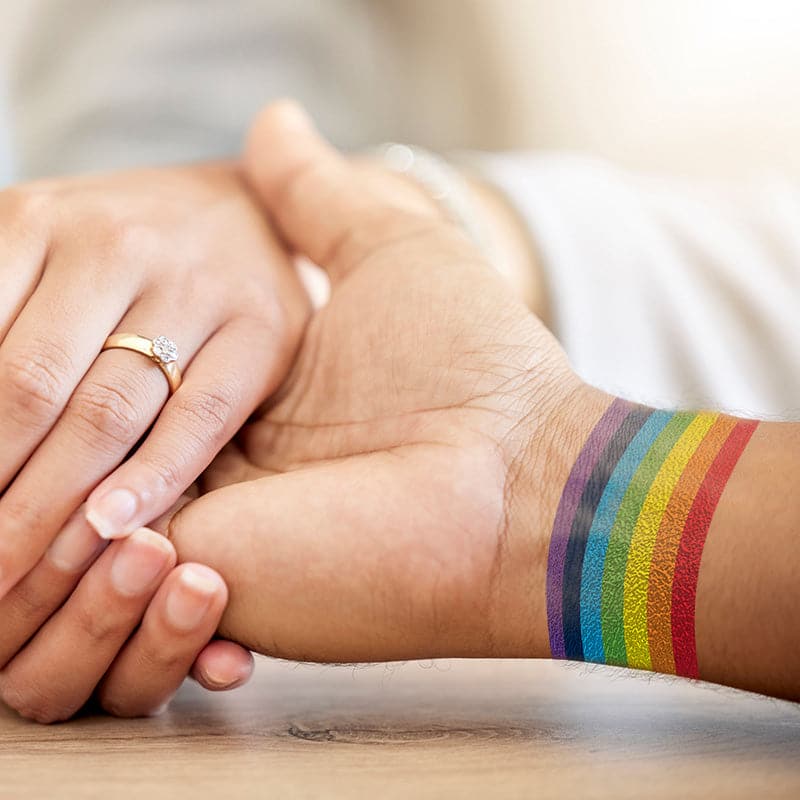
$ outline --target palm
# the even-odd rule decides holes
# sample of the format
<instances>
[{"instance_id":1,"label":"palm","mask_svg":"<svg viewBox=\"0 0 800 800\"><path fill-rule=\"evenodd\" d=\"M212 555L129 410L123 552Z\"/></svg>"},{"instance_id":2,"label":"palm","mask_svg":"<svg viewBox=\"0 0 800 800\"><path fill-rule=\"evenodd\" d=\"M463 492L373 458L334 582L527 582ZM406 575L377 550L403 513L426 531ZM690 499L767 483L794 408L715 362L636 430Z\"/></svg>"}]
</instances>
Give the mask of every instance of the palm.
<instances>
[{"instance_id":1,"label":"palm","mask_svg":"<svg viewBox=\"0 0 800 800\"><path fill-rule=\"evenodd\" d=\"M353 274L311 324L294 369L284 389L262 418L248 429L242 440L247 459L262 468L283 471L316 462L410 446L462 443L464 437L495 444L503 438L502 398L505 384L514 381L523 364L512 363L521 356L493 335L498 323L488 318L493 305L485 290L498 291L494 281L482 268L466 264L458 278L469 280L462 297L453 293L454 272L415 276L406 271L399 275L390 252L382 261ZM530 338L531 326L521 308L515 331L504 330L508 340ZM475 335L475 320L484 317L483 335ZM483 282L483 292L476 292L474 284Z\"/></svg>"}]
</instances>

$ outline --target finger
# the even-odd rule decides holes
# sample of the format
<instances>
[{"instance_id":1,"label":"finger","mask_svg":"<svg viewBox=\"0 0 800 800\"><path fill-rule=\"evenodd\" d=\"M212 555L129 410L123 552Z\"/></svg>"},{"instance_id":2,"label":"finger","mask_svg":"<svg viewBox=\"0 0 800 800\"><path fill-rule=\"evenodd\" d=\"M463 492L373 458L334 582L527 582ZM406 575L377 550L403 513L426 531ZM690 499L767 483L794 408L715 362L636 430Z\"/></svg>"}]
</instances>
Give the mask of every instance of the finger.
<instances>
[{"instance_id":1,"label":"finger","mask_svg":"<svg viewBox=\"0 0 800 800\"><path fill-rule=\"evenodd\" d=\"M432 218L440 219L419 191L386 191L382 183L366 182L356 168L317 134L305 112L293 102L281 102L271 106L260 115L253 127L246 146L245 162L248 176L260 198L291 246L328 271L334 282L360 263L366 256L384 243L428 227Z\"/></svg>"},{"instance_id":2,"label":"finger","mask_svg":"<svg viewBox=\"0 0 800 800\"><path fill-rule=\"evenodd\" d=\"M84 577L69 600L41 629L27 646L0 673L0 698L24 716L44 722L67 719L83 706L125 642L139 622L158 587L175 563L175 550L165 538L152 531L142 530L108 548Z\"/></svg>"},{"instance_id":3,"label":"finger","mask_svg":"<svg viewBox=\"0 0 800 800\"><path fill-rule=\"evenodd\" d=\"M236 643L224 640L215 640L208 644L199 654L191 670L191 677L205 688L211 691L227 691L244 685L252 676L254 669L254 662L252 654L247 650Z\"/></svg>"},{"instance_id":4,"label":"finger","mask_svg":"<svg viewBox=\"0 0 800 800\"><path fill-rule=\"evenodd\" d=\"M0 346L0 469L0 492L7 486L62 413L76 386L96 357L106 337L127 309L129 294L122 287L112 296L106 296L87 280L74 276L68 281L56 262L47 265L37 288L17 318Z\"/></svg>"},{"instance_id":5,"label":"finger","mask_svg":"<svg viewBox=\"0 0 800 800\"><path fill-rule=\"evenodd\" d=\"M275 389L288 368L292 354L291 343L269 327L248 320L229 323L209 340L187 371L183 385L168 401L147 439L132 457L97 487L87 499L87 517L102 537L110 538L125 534L152 519L167 509L210 463L215 456L234 435L263 399ZM115 498L123 496L130 499L129 505L117 506Z\"/></svg>"},{"instance_id":6,"label":"finger","mask_svg":"<svg viewBox=\"0 0 800 800\"><path fill-rule=\"evenodd\" d=\"M72 512L84 501L94 487L122 462L152 424L168 394L167 382L157 365L140 354L122 350L109 350L100 354L74 392L63 414L0 500L0 596L25 575L39 559ZM161 331L159 325L166 324L166 315L160 300L142 300L120 323L120 330ZM215 321L207 315L197 317L181 342L189 359L202 344L206 329ZM121 513L126 509L133 515L135 499L123 494L111 498Z\"/></svg>"},{"instance_id":7,"label":"finger","mask_svg":"<svg viewBox=\"0 0 800 800\"><path fill-rule=\"evenodd\" d=\"M37 286L43 270L49 233L43 221L43 215L34 213L33 204L27 193L18 190L6 190L0 193L0 217L3 235L0 239L0 284L3 288L0 298L0 345Z\"/></svg>"},{"instance_id":8,"label":"finger","mask_svg":"<svg viewBox=\"0 0 800 800\"><path fill-rule=\"evenodd\" d=\"M222 640L214 640L204 647L195 660L190 675L195 681L210 691L224 691L240 687L246 683L252 675L254 667L252 654L241 646L233 642ZM165 536L168 532L169 523L173 516L185 506L199 497L194 485L177 502L170 510L148 526ZM239 455L237 461L244 464L244 459ZM230 482L230 474L226 474L227 482ZM214 461L215 466L220 457Z\"/></svg>"},{"instance_id":9,"label":"finger","mask_svg":"<svg viewBox=\"0 0 800 800\"><path fill-rule=\"evenodd\" d=\"M214 634L227 601L227 589L221 577L211 569L197 564L184 564L177 567L165 580L150 604L139 628L117 657L98 688L98 698L103 708L110 713L122 717L144 716L155 713L168 703L186 677L198 655Z\"/></svg>"},{"instance_id":10,"label":"finger","mask_svg":"<svg viewBox=\"0 0 800 800\"><path fill-rule=\"evenodd\" d=\"M63 603L67 599L89 567L108 545L107 541L100 538L86 520L83 505L72 516L35 567L0 600L0 670L9 661ZM151 529L164 533L172 516L194 498L185 495L162 517L151 525Z\"/></svg>"},{"instance_id":11,"label":"finger","mask_svg":"<svg viewBox=\"0 0 800 800\"><path fill-rule=\"evenodd\" d=\"M62 604L78 584L83 574L107 546L86 521L81 507L66 524L39 563L0 600L0 668L6 665L21 648Z\"/></svg>"}]
</instances>

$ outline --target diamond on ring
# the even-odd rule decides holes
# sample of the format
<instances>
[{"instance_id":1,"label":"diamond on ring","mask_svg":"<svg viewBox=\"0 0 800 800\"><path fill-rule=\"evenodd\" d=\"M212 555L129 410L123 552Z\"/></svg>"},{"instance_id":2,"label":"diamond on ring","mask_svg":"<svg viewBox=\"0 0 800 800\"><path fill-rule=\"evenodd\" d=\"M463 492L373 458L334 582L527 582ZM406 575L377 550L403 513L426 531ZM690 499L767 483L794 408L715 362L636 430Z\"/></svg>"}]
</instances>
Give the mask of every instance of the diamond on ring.
<instances>
[{"instance_id":1,"label":"diamond on ring","mask_svg":"<svg viewBox=\"0 0 800 800\"><path fill-rule=\"evenodd\" d=\"M152 349L154 358L162 364L166 365L178 361L178 349L176 344L171 340L164 336L158 336L152 343Z\"/></svg>"}]
</instances>

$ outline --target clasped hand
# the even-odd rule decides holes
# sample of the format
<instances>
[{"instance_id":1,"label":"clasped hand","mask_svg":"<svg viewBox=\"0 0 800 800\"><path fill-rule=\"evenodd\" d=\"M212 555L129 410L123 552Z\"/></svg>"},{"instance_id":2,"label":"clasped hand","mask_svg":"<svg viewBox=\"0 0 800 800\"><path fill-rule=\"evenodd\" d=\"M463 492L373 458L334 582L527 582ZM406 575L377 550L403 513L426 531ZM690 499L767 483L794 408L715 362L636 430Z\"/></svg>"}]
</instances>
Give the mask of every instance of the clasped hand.
<instances>
[{"instance_id":1,"label":"clasped hand","mask_svg":"<svg viewBox=\"0 0 800 800\"><path fill-rule=\"evenodd\" d=\"M250 674L249 650L286 658L331 662L506 654L524 650L524 627L508 621L511 595L532 578L508 567L507 552L541 545L517 540L512 523L521 506L516 481L524 465L568 462L570 447L554 440L552 423L583 390L554 341L462 233L416 184L373 165L349 162L318 137L299 108L283 103L264 112L252 130L242 165L213 165L36 184L0 194L2 296L0 300L0 696L23 714L45 722L69 717L94 696L109 711L123 715L148 714L165 705L188 671L210 688L237 685ZM101 350L105 337L116 331L172 336L181 346L185 382L169 400L163 375L137 353ZM301 254L327 271L332 287L330 302L313 315L292 263ZM525 507L530 529L541 530L557 499L544 492ZM195 482L200 498L184 495Z\"/></svg>"}]
</instances>

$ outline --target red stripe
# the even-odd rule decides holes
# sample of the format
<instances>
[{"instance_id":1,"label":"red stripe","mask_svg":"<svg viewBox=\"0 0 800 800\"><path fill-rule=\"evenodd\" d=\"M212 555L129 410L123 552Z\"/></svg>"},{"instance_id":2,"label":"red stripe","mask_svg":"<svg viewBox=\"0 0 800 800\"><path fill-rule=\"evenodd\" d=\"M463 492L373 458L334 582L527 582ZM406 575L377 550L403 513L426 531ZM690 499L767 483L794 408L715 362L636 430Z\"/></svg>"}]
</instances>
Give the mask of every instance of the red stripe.
<instances>
[{"instance_id":1,"label":"red stripe","mask_svg":"<svg viewBox=\"0 0 800 800\"><path fill-rule=\"evenodd\" d=\"M673 648L675 659L675 671L677 675L694 678L699 678L697 658L695 630L695 615L697 584L702 553L710 524L724 489L734 468L757 426L758 421L739 421L732 431L705 476L686 520L680 542L675 567L671 606Z\"/></svg>"}]
</instances>

